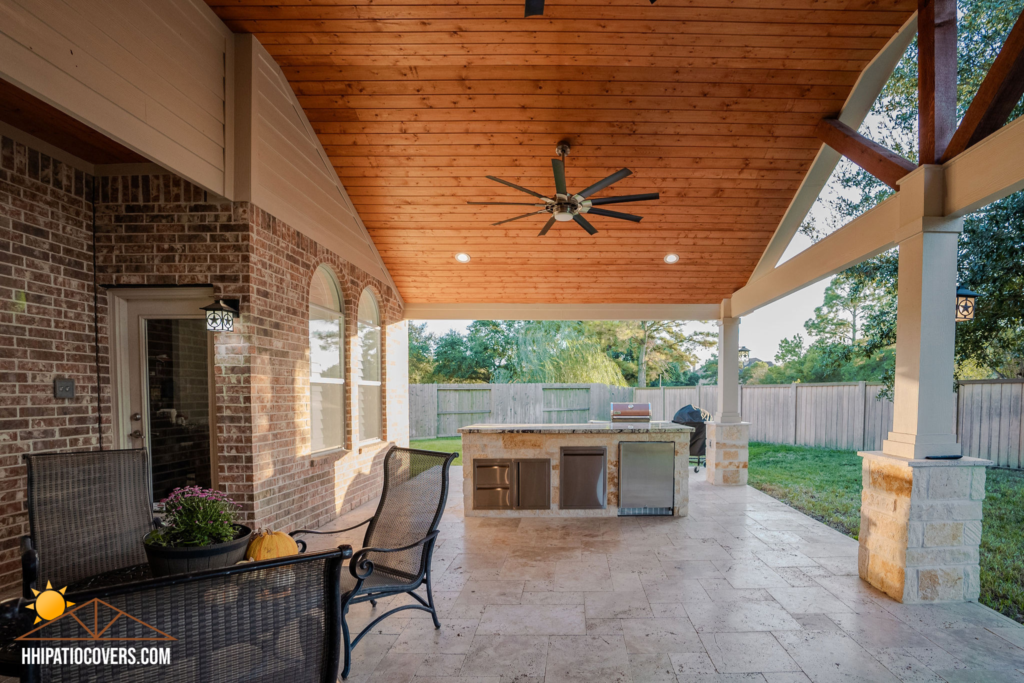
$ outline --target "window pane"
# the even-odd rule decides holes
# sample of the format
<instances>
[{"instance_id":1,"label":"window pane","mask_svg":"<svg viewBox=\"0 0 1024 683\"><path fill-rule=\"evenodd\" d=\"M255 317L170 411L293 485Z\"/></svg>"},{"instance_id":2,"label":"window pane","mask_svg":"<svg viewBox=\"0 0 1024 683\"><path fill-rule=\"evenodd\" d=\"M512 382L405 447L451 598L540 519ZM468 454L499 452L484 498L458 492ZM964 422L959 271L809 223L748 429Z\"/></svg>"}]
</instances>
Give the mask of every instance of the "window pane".
<instances>
[{"instance_id":1,"label":"window pane","mask_svg":"<svg viewBox=\"0 0 1024 683\"><path fill-rule=\"evenodd\" d=\"M343 392L344 386L340 384L320 384L311 382L311 450L315 452L326 449L342 447L344 437L344 420L339 418L343 413Z\"/></svg>"},{"instance_id":2,"label":"window pane","mask_svg":"<svg viewBox=\"0 0 1024 683\"><path fill-rule=\"evenodd\" d=\"M359 436L360 440L378 439L382 437L381 422L381 387L377 385L360 385L358 393L359 399L360 422Z\"/></svg>"},{"instance_id":3,"label":"window pane","mask_svg":"<svg viewBox=\"0 0 1024 683\"><path fill-rule=\"evenodd\" d=\"M327 269L321 266L316 271L312 280L310 290L310 303L315 304L332 310L341 311L340 298L340 294L336 285L334 279Z\"/></svg>"},{"instance_id":4,"label":"window pane","mask_svg":"<svg viewBox=\"0 0 1024 683\"><path fill-rule=\"evenodd\" d=\"M360 297L358 312L358 318L359 322L370 326L375 326L379 325L379 314L377 305L373 296L368 290L364 290Z\"/></svg>"},{"instance_id":5,"label":"window pane","mask_svg":"<svg viewBox=\"0 0 1024 683\"><path fill-rule=\"evenodd\" d=\"M341 315L311 305L310 312L309 342L310 346L310 373L311 381L322 379L344 379L344 371Z\"/></svg>"},{"instance_id":6,"label":"window pane","mask_svg":"<svg viewBox=\"0 0 1024 683\"><path fill-rule=\"evenodd\" d=\"M360 379L364 381L371 381L376 382L380 381L380 327L365 326L360 320L359 327L359 339L361 350L361 370Z\"/></svg>"}]
</instances>

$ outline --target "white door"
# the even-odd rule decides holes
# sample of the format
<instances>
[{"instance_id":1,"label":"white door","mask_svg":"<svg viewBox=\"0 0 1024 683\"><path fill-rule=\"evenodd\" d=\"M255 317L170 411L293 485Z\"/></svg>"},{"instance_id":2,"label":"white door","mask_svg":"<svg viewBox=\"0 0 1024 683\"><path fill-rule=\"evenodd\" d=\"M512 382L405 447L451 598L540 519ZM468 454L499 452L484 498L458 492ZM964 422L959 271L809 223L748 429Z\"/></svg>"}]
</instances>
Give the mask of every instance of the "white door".
<instances>
[{"instance_id":1,"label":"white door","mask_svg":"<svg viewBox=\"0 0 1024 683\"><path fill-rule=\"evenodd\" d=\"M109 289L111 326L114 442L120 448L146 448L150 455L153 499L157 503L177 487L197 485L209 488L217 485L215 405L213 386L213 333L206 330L205 315L200 308L213 302L213 290L209 287L158 289Z\"/></svg>"}]
</instances>

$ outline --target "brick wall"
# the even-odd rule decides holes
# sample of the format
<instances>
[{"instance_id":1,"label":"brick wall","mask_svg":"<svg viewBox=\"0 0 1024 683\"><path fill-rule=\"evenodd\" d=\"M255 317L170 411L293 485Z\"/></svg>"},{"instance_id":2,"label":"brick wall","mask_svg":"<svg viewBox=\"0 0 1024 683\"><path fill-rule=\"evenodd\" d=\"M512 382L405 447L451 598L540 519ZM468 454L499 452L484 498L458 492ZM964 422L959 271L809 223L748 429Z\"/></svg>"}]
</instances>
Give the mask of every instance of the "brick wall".
<instances>
[{"instance_id":1,"label":"brick wall","mask_svg":"<svg viewBox=\"0 0 1024 683\"><path fill-rule=\"evenodd\" d=\"M219 485L243 505L248 522L287 530L319 525L377 495L380 487L380 463L387 441L408 442L405 368L396 368L392 358L405 358L406 337L400 302L389 287L255 206L217 198L171 174L104 177L98 180L96 214L100 397L104 448L111 446L108 312L105 287L138 286L212 285L219 298L239 298L242 310L234 331L213 336ZM22 452L96 447L99 440L93 314L91 178L4 138L0 166L0 325L1 372L0 407L0 590L13 584L20 573L16 538L26 532ZM313 272L323 263L337 275L345 302L346 364L346 450L310 457L308 363L308 294ZM381 404L385 441L359 447L358 406L351 385L351 359L355 358L356 311L360 294L369 287L377 297L382 316L383 392ZM70 402L52 399L52 380L56 373L77 379L79 396Z\"/></svg>"},{"instance_id":2,"label":"brick wall","mask_svg":"<svg viewBox=\"0 0 1024 683\"><path fill-rule=\"evenodd\" d=\"M20 578L19 537L28 532L25 505L25 471L22 454L32 452L97 447L99 434L93 317L91 205L91 178L49 157L5 137L0 138L0 349L0 589ZM76 398L54 399L53 379L70 378L76 381Z\"/></svg>"}]
</instances>

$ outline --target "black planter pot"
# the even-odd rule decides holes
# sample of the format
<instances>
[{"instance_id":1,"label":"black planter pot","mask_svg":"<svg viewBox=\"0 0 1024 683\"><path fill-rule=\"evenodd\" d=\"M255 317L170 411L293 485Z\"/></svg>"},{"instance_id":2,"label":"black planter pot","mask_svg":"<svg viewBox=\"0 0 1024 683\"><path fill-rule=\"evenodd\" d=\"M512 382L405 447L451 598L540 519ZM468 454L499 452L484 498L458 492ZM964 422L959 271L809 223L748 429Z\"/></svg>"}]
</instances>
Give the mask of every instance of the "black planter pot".
<instances>
[{"instance_id":1,"label":"black planter pot","mask_svg":"<svg viewBox=\"0 0 1024 683\"><path fill-rule=\"evenodd\" d=\"M148 540L153 531L144 538L144 545L152 575L158 577L231 566L244 559L245 553L253 533L251 528L243 525L235 525L237 532L236 539L222 543L198 547L169 547L149 544Z\"/></svg>"}]
</instances>

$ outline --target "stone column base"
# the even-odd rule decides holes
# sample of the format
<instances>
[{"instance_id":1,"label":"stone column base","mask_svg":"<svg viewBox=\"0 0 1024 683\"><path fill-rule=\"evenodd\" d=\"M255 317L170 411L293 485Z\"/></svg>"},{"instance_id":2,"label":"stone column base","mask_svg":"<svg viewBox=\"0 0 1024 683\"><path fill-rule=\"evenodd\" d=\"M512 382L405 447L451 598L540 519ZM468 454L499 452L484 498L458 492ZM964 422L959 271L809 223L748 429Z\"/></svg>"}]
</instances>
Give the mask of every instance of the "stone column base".
<instances>
[{"instance_id":1,"label":"stone column base","mask_svg":"<svg viewBox=\"0 0 1024 683\"><path fill-rule=\"evenodd\" d=\"M722 423L712 422L706 424L706 463L707 481L715 485L738 486L746 485L748 477L749 439L749 431L750 423Z\"/></svg>"},{"instance_id":2,"label":"stone column base","mask_svg":"<svg viewBox=\"0 0 1024 683\"><path fill-rule=\"evenodd\" d=\"M863 482L858 564L860 577L894 599L904 603L922 603L976 601L980 592L979 551L986 472L992 461L970 458L951 460L910 460L877 452L861 452Z\"/></svg>"}]
</instances>

